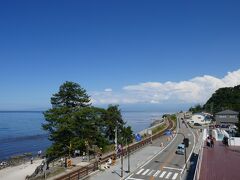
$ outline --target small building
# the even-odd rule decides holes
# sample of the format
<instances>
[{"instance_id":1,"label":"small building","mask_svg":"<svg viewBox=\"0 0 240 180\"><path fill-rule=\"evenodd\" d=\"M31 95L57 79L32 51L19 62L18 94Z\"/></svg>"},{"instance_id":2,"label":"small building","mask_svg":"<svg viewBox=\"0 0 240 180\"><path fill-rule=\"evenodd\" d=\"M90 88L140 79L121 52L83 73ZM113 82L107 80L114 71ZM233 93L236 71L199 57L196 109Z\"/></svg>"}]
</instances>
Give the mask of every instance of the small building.
<instances>
[{"instance_id":1,"label":"small building","mask_svg":"<svg viewBox=\"0 0 240 180\"><path fill-rule=\"evenodd\" d=\"M193 124L196 123L203 125L203 124L207 124L211 123L211 118L209 118L209 116L203 113L196 113L198 114L193 114L190 120L188 121Z\"/></svg>"},{"instance_id":2,"label":"small building","mask_svg":"<svg viewBox=\"0 0 240 180\"><path fill-rule=\"evenodd\" d=\"M234 124L238 123L238 115L239 113L235 111L229 110L225 110L220 112L219 112L215 114L215 118L216 122L217 125L226 124Z\"/></svg>"},{"instance_id":3,"label":"small building","mask_svg":"<svg viewBox=\"0 0 240 180\"><path fill-rule=\"evenodd\" d=\"M186 119L190 119L192 116L192 112L189 111L184 113L184 118Z\"/></svg>"}]
</instances>

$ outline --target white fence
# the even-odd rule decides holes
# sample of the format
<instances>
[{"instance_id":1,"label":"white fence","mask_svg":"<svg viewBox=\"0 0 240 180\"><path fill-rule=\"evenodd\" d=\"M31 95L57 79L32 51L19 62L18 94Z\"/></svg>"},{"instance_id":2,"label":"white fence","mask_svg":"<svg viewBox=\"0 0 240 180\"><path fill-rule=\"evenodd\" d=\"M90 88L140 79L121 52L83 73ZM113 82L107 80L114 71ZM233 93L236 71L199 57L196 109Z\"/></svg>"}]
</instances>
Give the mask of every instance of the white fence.
<instances>
[{"instance_id":1,"label":"white fence","mask_svg":"<svg viewBox=\"0 0 240 180\"><path fill-rule=\"evenodd\" d=\"M240 146L240 137L231 137L229 140L229 145L232 146Z\"/></svg>"}]
</instances>

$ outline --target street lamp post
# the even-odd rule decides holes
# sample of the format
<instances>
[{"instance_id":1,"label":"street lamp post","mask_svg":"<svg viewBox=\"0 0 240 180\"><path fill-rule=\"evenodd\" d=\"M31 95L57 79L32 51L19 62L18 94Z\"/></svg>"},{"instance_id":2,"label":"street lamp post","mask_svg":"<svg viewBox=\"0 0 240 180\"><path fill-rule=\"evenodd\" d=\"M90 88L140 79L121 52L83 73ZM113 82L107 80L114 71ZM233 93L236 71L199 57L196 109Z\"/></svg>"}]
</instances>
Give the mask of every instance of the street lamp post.
<instances>
[{"instance_id":1,"label":"street lamp post","mask_svg":"<svg viewBox=\"0 0 240 180\"><path fill-rule=\"evenodd\" d=\"M121 156L121 177L123 177L123 149L122 147Z\"/></svg>"},{"instance_id":2,"label":"street lamp post","mask_svg":"<svg viewBox=\"0 0 240 180\"><path fill-rule=\"evenodd\" d=\"M128 161L128 170L124 172L129 173L130 173L130 155L129 148L129 144L126 138L127 149Z\"/></svg>"}]
</instances>

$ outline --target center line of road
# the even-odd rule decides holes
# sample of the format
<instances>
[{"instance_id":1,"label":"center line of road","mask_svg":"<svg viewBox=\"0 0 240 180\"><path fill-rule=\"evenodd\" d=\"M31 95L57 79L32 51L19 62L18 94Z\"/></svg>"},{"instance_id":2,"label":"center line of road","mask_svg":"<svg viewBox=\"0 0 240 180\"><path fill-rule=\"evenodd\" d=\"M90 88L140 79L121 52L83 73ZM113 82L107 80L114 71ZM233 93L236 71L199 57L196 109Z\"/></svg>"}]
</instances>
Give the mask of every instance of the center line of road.
<instances>
[{"instance_id":1,"label":"center line of road","mask_svg":"<svg viewBox=\"0 0 240 180\"><path fill-rule=\"evenodd\" d=\"M162 167L165 169L175 170L182 171L184 169L179 168L167 167Z\"/></svg>"}]
</instances>

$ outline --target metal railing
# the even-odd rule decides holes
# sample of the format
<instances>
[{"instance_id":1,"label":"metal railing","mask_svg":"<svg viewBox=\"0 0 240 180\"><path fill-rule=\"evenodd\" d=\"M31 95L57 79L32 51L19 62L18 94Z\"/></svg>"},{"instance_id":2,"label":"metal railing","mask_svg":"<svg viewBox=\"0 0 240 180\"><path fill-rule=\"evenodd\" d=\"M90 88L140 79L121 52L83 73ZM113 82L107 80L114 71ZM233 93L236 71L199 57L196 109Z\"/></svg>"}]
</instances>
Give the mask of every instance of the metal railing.
<instances>
[{"instance_id":1,"label":"metal railing","mask_svg":"<svg viewBox=\"0 0 240 180\"><path fill-rule=\"evenodd\" d=\"M193 180L199 180L201 167L203 153L203 149L204 141L202 140L199 151L198 156L197 163L195 171Z\"/></svg>"},{"instance_id":2,"label":"metal railing","mask_svg":"<svg viewBox=\"0 0 240 180\"><path fill-rule=\"evenodd\" d=\"M107 162L109 158L115 156L115 152L113 152L104 157L99 161L95 161L95 162L83 167L81 167L78 169L68 173L68 174L61 176L55 179L56 180L77 180L81 178L83 178L87 176L91 173L97 170L98 170L99 165L103 164ZM152 135L152 137L148 137L139 142L134 143L130 145L128 150L127 152L127 147L124 147L123 150L123 156L126 156L128 152L131 153L132 153L141 148L152 142L152 140L154 140L158 138L163 135L165 130L168 129L174 130L175 126L172 120L168 121L168 126L161 131L156 134Z\"/></svg>"}]
</instances>

